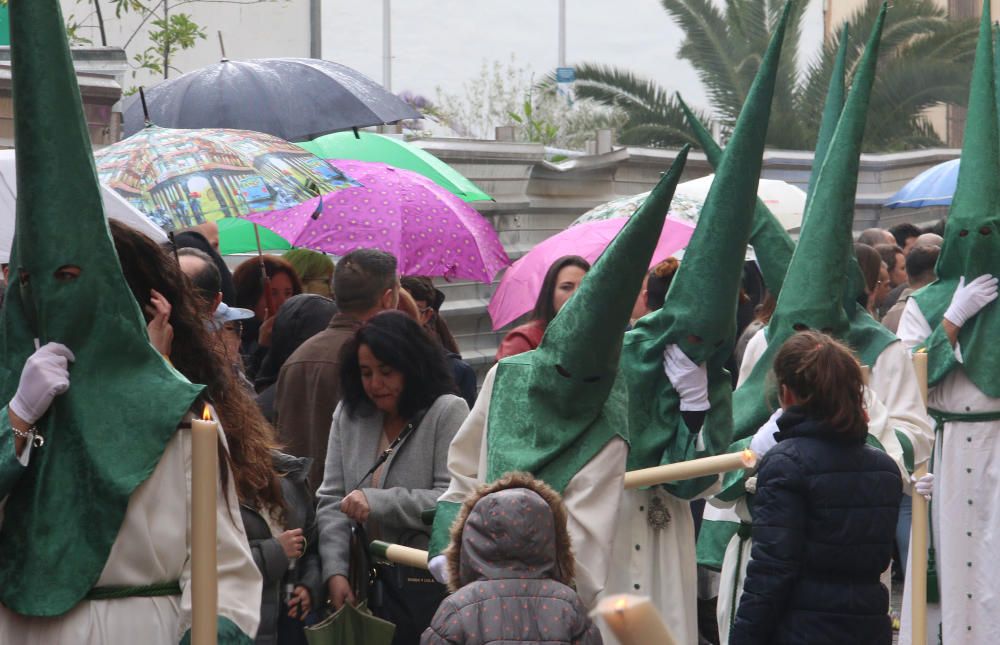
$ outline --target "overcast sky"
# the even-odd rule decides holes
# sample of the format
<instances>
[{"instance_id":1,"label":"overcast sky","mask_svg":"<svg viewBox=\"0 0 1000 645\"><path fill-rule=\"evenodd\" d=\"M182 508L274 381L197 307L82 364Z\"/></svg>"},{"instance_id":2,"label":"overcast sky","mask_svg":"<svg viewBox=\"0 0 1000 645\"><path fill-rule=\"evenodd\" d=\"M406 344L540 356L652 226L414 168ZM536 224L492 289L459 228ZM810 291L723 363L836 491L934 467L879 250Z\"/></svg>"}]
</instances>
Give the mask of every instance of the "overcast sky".
<instances>
[{"instance_id":1,"label":"overcast sky","mask_svg":"<svg viewBox=\"0 0 1000 645\"><path fill-rule=\"evenodd\" d=\"M409 90L434 99L438 85L448 93L460 93L465 82L479 75L483 61L507 61L513 52L519 64L530 66L538 77L556 67L558 55L557 38L558 0L392 0L393 91ZM707 107L706 95L691 65L675 57L683 35L656 0L567 0L567 58L570 65L577 61L600 62L626 68L680 92L697 107ZM378 0L326 0L323 4L323 57L357 68L376 80L382 81L382 2ZM808 55L815 53L822 34L822 0L810 0L804 22L803 41Z\"/></svg>"}]
</instances>

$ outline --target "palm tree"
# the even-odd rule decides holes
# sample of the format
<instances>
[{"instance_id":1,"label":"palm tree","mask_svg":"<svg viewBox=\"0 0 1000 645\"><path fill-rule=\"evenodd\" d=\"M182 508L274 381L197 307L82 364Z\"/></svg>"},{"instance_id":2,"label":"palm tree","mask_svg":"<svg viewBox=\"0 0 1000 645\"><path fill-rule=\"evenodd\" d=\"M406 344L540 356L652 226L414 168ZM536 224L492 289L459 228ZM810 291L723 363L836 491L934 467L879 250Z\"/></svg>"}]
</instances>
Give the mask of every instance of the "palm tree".
<instances>
[{"instance_id":1,"label":"palm tree","mask_svg":"<svg viewBox=\"0 0 1000 645\"><path fill-rule=\"evenodd\" d=\"M884 151L943 145L924 114L927 108L942 104L965 105L977 31L975 20L952 20L931 0L896 0L889 13L882 39L878 75L871 102L864 149ZM686 33L678 54L693 65L711 100L712 112L724 130L730 128L736 120L784 4L783 0L725 0L721 7L713 0L660 0L664 8ZM789 149L812 149L840 35L828 36L817 58L800 74L798 67L801 22L806 3L796 2L786 34L768 134L768 146ZM576 95L621 109L629 117L619 140L635 145L670 146L691 141L684 119L670 91L627 71L586 62L577 67ZM870 0L849 19L850 43L847 60L849 75L857 63L882 1Z\"/></svg>"}]
</instances>

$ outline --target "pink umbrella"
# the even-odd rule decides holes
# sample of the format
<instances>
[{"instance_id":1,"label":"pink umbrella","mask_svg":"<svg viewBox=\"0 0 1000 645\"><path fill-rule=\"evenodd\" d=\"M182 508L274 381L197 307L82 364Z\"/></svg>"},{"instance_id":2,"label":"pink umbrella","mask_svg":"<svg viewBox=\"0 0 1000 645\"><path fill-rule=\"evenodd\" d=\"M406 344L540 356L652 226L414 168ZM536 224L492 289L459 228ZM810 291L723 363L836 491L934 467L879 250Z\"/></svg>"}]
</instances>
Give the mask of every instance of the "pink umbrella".
<instances>
[{"instance_id":1,"label":"pink umbrella","mask_svg":"<svg viewBox=\"0 0 1000 645\"><path fill-rule=\"evenodd\" d=\"M512 322L533 308L548 268L560 257L572 254L579 255L593 263L627 222L627 217L593 221L571 227L538 244L516 262L507 270L491 300L488 308L494 331ZM693 234L694 225L667 217L653 256L652 266L685 247Z\"/></svg>"},{"instance_id":2,"label":"pink umbrella","mask_svg":"<svg viewBox=\"0 0 1000 645\"><path fill-rule=\"evenodd\" d=\"M396 255L401 274L461 278L491 283L496 274L511 263L494 228L484 217L456 196L422 175L380 163L341 159L329 161L363 185L345 189L307 202L311 208L302 208L295 211L252 214L246 218L275 232L295 246L313 249L339 256L357 248L377 248Z\"/></svg>"}]
</instances>

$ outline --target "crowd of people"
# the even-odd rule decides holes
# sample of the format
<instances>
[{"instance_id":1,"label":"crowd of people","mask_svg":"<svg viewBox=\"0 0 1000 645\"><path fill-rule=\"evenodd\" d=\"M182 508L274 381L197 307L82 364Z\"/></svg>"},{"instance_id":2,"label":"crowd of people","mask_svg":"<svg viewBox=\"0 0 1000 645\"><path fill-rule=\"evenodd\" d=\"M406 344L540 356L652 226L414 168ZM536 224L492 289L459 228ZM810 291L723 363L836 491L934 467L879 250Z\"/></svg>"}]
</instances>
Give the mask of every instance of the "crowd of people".
<instances>
[{"instance_id":1,"label":"crowd of people","mask_svg":"<svg viewBox=\"0 0 1000 645\"><path fill-rule=\"evenodd\" d=\"M190 642L193 616L206 608L193 572L196 433L217 422L216 551L216 630L220 644L300 644L330 616L373 615L395 625L393 644L638 642L627 621L594 621L591 612L623 593L646 595L678 643L891 643L889 579L894 561L911 597L910 505L915 495L934 500L932 540L940 555L940 617L927 617L948 644L988 642L1000 629L991 576L1000 507L995 432L1000 416L996 247L1000 189L1000 141L989 12L983 13L956 201L946 220L926 231L909 224L852 234L858 166L886 6L880 13L847 90L843 77L832 76L800 236L795 242L756 195L789 7L783 13L723 152L692 113L686 116L716 175L682 259L653 256L690 149L687 145L597 260L565 255L549 267L528 320L507 333L480 385L441 313L445 296L427 276L400 276L396 256L362 247L335 259L304 249L247 258L229 272L214 224L202 224L162 244L123 224L105 219L60 12L40 1L11 3L19 190L16 232L0 316L0 625L1 643ZM628 483L627 473L747 449L760 463L730 471L668 477L641 488ZM372 541L410 547L410 564L389 564L373 558ZM929 397L924 402L911 353L927 353ZM914 617L903 611L900 641L909 642ZM211 514L212 487L196 499Z\"/></svg>"}]
</instances>

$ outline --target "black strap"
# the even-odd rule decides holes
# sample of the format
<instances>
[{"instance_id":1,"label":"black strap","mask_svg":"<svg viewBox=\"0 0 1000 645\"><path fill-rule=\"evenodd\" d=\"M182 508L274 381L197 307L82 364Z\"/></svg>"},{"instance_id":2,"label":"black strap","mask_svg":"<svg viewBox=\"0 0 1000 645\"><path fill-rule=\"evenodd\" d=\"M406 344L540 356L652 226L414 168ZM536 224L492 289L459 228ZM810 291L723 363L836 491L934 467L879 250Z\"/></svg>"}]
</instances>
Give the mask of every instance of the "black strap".
<instances>
[{"instance_id":1,"label":"black strap","mask_svg":"<svg viewBox=\"0 0 1000 645\"><path fill-rule=\"evenodd\" d=\"M356 490L383 464L384 464L405 439L413 433L422 421L428 410L427 408L417 411L393 442L380 454L373 465L360 480L357 485L352 488L351 491Z\"/></svg>"}]
</instances>

